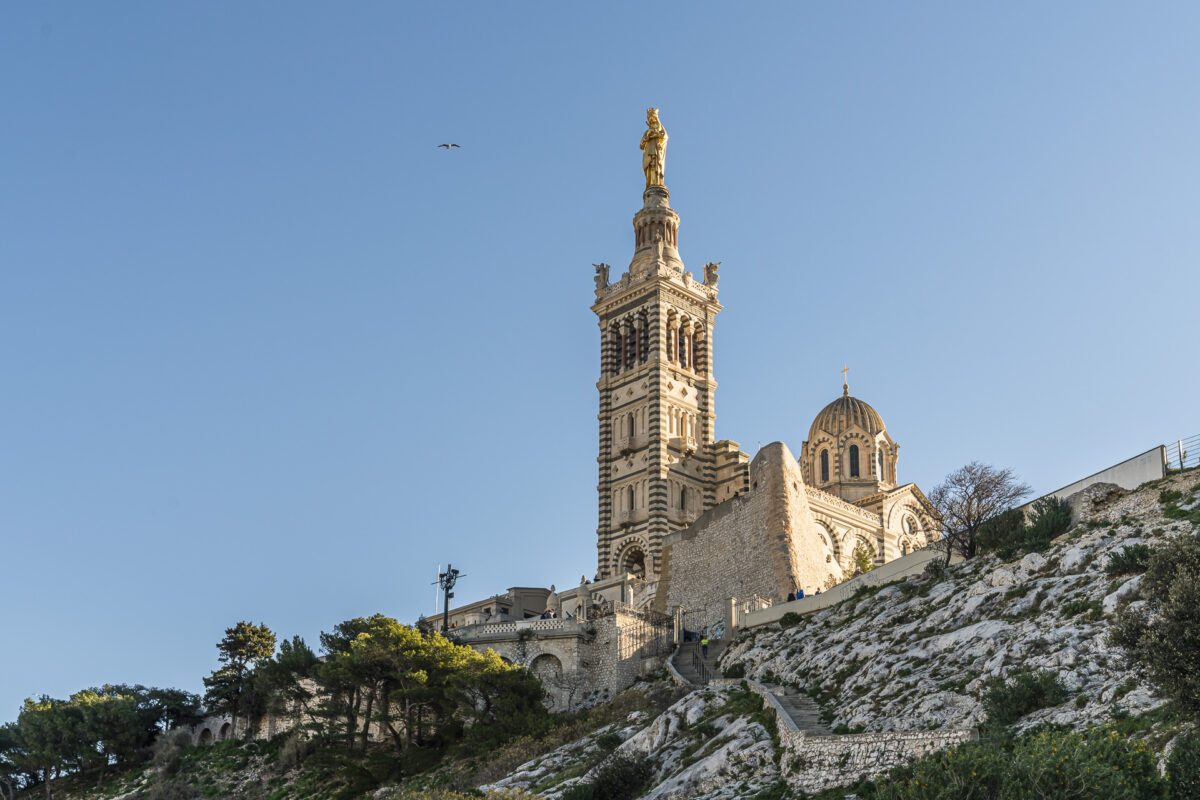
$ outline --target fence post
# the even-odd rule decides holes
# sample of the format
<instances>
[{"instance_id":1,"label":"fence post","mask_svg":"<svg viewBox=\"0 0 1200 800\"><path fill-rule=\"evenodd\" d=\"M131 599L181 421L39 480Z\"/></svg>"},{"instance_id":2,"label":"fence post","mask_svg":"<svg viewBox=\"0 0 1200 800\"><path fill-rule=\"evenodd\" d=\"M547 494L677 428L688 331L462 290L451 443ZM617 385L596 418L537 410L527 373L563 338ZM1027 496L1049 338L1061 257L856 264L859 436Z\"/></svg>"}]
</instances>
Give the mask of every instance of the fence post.
<instances>
[{"instance_id":1,"label":"fence post","mask_svg":"<svg viewBox=\"0 0 1200 800\"><path fill-rule=\"evenodd\" d=\"M1184 468L1184 451L1182 443L1182 440L1177 440L1177 448L1179 457L1180 467L1180 471L1182 472Z\"/></svg>"}]
</instances>

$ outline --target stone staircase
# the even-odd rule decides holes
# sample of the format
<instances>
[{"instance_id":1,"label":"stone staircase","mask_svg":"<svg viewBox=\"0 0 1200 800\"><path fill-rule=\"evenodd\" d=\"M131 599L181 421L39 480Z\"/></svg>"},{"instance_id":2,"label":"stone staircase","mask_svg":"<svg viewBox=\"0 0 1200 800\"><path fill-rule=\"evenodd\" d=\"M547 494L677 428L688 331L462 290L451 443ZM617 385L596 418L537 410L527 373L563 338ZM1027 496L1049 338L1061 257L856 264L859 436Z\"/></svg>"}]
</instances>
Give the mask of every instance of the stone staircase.
<instances>
[{"instance_id":1,"label":"stone staircase","mask_svg":"<svg viewBox=\"0 0 1200 800\"><path fill-rule=\"evenodd\" d=\"M706 685L711 679L723 677L717 666L717 662L727 644L722 640L714 640L710 642L707 658L702 656L699 642L686 642L679 648L674 657L674 665L680 675L694 685Z\"/></svg>"},{"instance_id":2,"label":"stone staircase","mask_svg":"<svg viewBox=\"0 0 1200 800\"><path fill-rule=\"evenodd\" d=\"M790 687L765 685L765 689L774 697L783 711L791 720L797 729L809 736L829 736L834 734L821 721L819 707L814 700ZM706 685L709 681L723 677L716 665L727 643L721 640L715 640L710 643L708 657L702 657L699 642L685 642L675 654L673 663L679 674L693 685Z\"/></svg>"},{"instance_id":3,"label":"stone staircase","mask_svg":"<svg viewBox=\"0 0 1200 800\"><path fill-rule=\"evenodd\" d=\"M768 691L774 696L783 710L799 730L810 736L831 736L833 732L823 724L820 718L820 709L814 700L806 694L801 694L789 687L767 686Z\"/></svg>"}]
</instances>

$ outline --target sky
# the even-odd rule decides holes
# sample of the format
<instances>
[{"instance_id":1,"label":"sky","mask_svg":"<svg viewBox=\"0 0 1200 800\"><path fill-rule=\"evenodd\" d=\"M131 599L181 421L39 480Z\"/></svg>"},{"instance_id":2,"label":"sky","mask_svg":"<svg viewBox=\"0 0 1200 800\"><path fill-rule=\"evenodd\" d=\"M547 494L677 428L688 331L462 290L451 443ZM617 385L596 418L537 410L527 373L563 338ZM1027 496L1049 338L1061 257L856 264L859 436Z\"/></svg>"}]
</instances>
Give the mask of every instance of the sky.
<instances>
[{"instance_id":1,"label":"sky","mask_svg":"<svg viewBox=\"0 0 1200 800\"><path fill-rule=\"evenodd\" d=\"M433 611L437 565L460 568L458 600L481 599L514 586L572 585L595 570L598 330L593 313L593 261L627 267L643 181L638 148L646 107L657 106L670 137L665 168L686 264L722 261L715 349L717 433L749 451L781 439L797 453L818 410L840 395L843 363L854 395L874 405L900 445L899 477L927 489L971 459L1012 469L1038 492L1050 491L1153 446L1200 433L1196 361L1200 186L1200 5L1184 3L602 3L87 3L5 3L0 18L0 370L0 721L15 718L23 698L118 682L201 690L225 628L245 619L312 643L341 620L381 612L408 622Z\"/></svg>"}]
</instances>

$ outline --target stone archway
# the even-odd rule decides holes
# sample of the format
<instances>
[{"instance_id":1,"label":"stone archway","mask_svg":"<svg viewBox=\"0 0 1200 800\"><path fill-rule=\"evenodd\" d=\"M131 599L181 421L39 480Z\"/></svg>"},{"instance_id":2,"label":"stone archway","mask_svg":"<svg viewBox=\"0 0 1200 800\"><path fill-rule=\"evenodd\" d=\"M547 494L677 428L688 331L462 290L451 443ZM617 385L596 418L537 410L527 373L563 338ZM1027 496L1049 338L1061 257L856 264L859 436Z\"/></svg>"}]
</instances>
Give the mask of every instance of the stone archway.
<instances>
[{"instance_id":1,"label":"stone archway","mask_svg":"<svg viewBox=\"0 0 1200 800\"><path fill-rule=\"evenodd\" d=\"M529 663L529 671L544 684L552 685L561 679L563 672L562 661L556 656L548 653L544 653L537 656Z\"/></svg>"},{"instance_id":2,"label":"stone archway","mask_svg":"<svg viewBox=\"0 0 1200 800\"><path fill-rule=\"evenodd\" d=\"M220 727L218 734L218 739L222 741L229 739L232 733L232 726L228 721Z\"/></svg>"},{"instance_id":3,"label":"stone archway","mask_svg":"<svg viewBox=\"0 0 1200 800\"><path fill-rule=\"evenodd\" d=\"M200 733L198 739L198 745L208 745L212 743L213 739L213 733L211 729L206 727Z\"/></svg>"}]
</instances>

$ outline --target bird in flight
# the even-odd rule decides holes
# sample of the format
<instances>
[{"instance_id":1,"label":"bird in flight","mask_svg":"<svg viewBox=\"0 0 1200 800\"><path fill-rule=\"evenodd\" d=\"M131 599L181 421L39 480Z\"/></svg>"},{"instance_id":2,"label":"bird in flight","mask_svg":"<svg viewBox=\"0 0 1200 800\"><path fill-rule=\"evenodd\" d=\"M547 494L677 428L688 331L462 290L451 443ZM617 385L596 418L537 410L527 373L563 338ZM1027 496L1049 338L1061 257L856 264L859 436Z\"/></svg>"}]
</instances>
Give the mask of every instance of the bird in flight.
<instances>
[{"instance_id":1,"label":"bird in flight","mask_svg":"<svg viewBox=\"0 0 1200 800\"><path fill-rule=\"evenodd\" d=\"M436 146L439 147L444 148L448 150L452 148L458 148L461 146L457 144L447 144L443 143Z\"/></svg>"}]
</instances>

